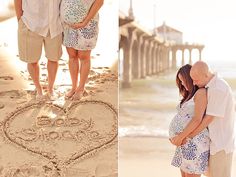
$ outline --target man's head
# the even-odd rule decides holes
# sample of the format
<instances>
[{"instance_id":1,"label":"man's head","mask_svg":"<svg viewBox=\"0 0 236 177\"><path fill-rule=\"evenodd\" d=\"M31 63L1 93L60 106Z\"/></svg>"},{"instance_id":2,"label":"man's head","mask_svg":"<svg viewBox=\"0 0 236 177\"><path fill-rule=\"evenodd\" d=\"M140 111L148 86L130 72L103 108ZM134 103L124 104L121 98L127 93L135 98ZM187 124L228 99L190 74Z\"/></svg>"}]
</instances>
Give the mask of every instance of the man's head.
<instances>
[{"instance_id":1,"label":"man's head","mask_svg":"<svg viewBox=\"0 0 236 177\"><path fill-rule=\"evenodd\" d=\"M198 86L199 88L204 87L205 87L212 77L212 73L209 70L208 66L205 62L201 61L197 61L192 67L190 71L190 75L193 81L193 84Z\"/></svg>"}]
</instances>

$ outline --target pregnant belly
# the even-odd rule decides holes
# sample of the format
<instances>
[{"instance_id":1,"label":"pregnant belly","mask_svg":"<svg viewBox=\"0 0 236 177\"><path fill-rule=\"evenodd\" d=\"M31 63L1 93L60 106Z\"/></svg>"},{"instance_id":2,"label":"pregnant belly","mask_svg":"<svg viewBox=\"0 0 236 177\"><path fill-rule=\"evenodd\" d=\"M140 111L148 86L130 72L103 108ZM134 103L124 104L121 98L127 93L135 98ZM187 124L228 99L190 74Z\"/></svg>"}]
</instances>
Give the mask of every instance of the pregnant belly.
<instances>
[{"instance_id":1,"label":"pregnant belly","mask_svg":"<svg viewBox=\"0 0 236 177\"><path fill-rule=\"evenodd\" d=\"M189 122L191 120L186 120L185 118L178 115L176 115L172 120L169 126L169 137L171 138L183 131L183 130Z\"/></svg>"},{"instance_id":2,"label":"pregnant belly","mask_svg":"<svg viewBox=\"0 0 236 177\"><path fill-rule=\"evenodd\" d=\"M88 12L88 10L82 3L74 4L70 3L62 2L60 12L62 21L69 24L74 23L78 23L83 21L86 16Z\"/></svg>"}]
</instances>

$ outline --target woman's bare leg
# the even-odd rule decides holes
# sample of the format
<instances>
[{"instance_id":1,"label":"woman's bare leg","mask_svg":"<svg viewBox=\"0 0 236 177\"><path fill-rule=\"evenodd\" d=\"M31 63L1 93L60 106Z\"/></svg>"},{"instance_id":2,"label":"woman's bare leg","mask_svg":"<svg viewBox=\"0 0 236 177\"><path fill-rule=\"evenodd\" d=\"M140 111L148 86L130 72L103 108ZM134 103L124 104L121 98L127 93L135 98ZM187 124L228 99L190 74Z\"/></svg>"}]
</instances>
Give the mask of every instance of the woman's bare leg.
<instances>
[{"instance_id":1,"label":"woman's bare leg","mask_svg":"<svg viewBox=\"0 0 236 177\"><path fill-rule=\"evenodd\" d=\"M66 97L70 98L71 97L72 97L75 92L78 85L78 81L79 67L79 61L77 55L78 57L78 51L72 48L67 47L67 52L69 56L69 67L70 75L72 83L72 87L70 91L66 94Z\"/></svg>"},{"instance_id":2,"label":"woman's bare leg","mask_svg":"<svg viewBox=\"0 0 236 177\"><path fill-rule=\"evenodd\" d=\"M186 173L185 176L186 177L201 177L201 175L197 174L190 174Z\"/></svg>"},{"instance_id":3,"label":"woman's bare leg","mask_svg":"<svg viewBox=\"0 0 236 177\"><path fill-rule=\"evenodd\" d=\"M77 87L75 95L74 94L73 99L78 100L82 98L80 97L82 97L85 90L85 84L88 78L88 76L90 72L90 67L91 63L90 62L90 58L91 50L83 51L79 50L78 53L78 57L80 60L80 79L79 86Z\"/></svg>"},{"instance_id":4,"label":"woman's bare leg","mask_svg":"<svg viewBox=\"0 0 236 177\"><path fill-rule=\"evenodd\" d=\"M181 171L181 175L182 177L186 177L185 174L185 172L181 170L179 171Z\"/></svg>"}]
</instances>

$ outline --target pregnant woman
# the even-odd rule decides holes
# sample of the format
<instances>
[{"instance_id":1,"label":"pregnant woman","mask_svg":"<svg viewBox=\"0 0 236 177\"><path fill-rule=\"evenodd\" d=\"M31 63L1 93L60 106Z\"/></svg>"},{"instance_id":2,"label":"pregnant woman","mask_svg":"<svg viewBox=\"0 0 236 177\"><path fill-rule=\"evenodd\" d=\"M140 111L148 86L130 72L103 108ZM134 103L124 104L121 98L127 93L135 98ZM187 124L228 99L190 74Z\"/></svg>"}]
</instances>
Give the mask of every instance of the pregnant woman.
<instances>
[{"instance_id":1,"label":"pregnant woman","mask_svg":"<svg viewBox=\"0 0 236 177\"><path fill-rule=\"evenodd\" d=\"M194 130L201 122L205 112L207 104L207 92L205 88L198 88L194 86L190 74L191 65L187 64L180 68L177 73L176 78L176 82L182 99L177 107L178 112L171 122L170 124L169 131L170 141L172 141L174 137L182 132L190 132ZM208 165L210 142L208 130L205 129L197 135L191 139L187 139L186 143L180 146L176 147L176 151L171 164L176 167L180 168L182 177L199 177L208 170Z\"/></svg>"},{"instance_id":2,"label":"pregnant woman","mask_svg":"<svg viewBox=\"0 0 236 177\"><path fill-rule=\"evenodd\" d=\"M63 43L66 47L69 58L69 66L70 74L72 82L72 87L70 91L66 94L66 98L74 100L78 100L82 98L85 93L85 84L88 78L90 70L90 58L91 50L95 48L97 40L98 34L98 27L99 17L98 12L103 4L103 0L62 0L60 10L61 14L61 18L63 22L64 26L64 36ZM78 77L79 73L80 75L79 86L78 83Z\"/></svg>"}]
</instances>

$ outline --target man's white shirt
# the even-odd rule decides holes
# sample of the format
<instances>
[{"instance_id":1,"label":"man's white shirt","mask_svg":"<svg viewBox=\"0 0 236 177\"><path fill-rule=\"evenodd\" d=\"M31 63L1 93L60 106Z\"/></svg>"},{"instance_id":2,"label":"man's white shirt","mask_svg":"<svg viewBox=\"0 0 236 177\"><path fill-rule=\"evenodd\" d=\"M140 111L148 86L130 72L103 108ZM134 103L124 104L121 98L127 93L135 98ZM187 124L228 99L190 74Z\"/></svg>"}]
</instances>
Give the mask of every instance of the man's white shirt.
<instances>
[{"instance_id":1,"label":"man's white shirt","mask_svg":"<svg viewBox=\"0 0 236 177\"><path fill-rule=\"evenodd\" d=\"M50 32L51 38L53 38L59 34L62 33L63 30L60 18L60 4L61 0L22 0L22 5L23 13L22 20L29 30L30 30L40 35L46 37Z\"/></svg>"},{"instance_id":2,"label":"man's white shirt","mask_svg":"<svg viewBox=\"0 0 236 177\"><path fill-rule=\"evenodd\" d=\"M210 145L210 151L211 155L213 155L218 152L224 149L226 153L230 153L234 151L235 147L235 102L233 94L231 89L229 85L221 78L220 79L216 73L215 74L215 75L206 86L207 90L208 103L207 106L206 114L209 115L214 116L214 120L210 123L208 127L209 131L209 135L211 140Z\"/></svg>"}]
</instances>

